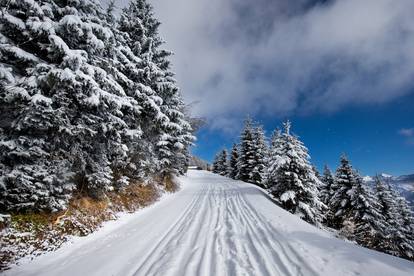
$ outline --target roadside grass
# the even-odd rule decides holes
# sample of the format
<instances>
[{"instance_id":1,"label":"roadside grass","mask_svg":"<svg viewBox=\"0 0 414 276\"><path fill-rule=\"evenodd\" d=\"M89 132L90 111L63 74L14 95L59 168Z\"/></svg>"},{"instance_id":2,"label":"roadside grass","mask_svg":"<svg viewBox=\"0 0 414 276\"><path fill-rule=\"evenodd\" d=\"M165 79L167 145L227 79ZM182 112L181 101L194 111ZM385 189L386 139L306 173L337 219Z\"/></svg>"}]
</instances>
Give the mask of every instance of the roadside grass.
<instances>
[{"instance_id":1,"label":"roadside grass","mask_svg":"<svg viewBox=\"0 0 414 276\"><path fill-rule=\"evenodd\" d=\"M178 182L173 177L168 177L162 180L156 179L146 184L137 182L132 183L120 191L107 193L105 198L101 200L97 200L87 196L79 194L74 196L69 203L68 208L63 211L55 213L39 213L11 214L11 221L10 226L0 230L0 272L9 268L14 264L18 264L19 260L26 257L31 259L46 252L56 250L72 236L85 236L97 230L105 221L117 219L117 214L121 212L134 212L157 201L163 191L172 192L176 192L179 188Z\"/></svg>"}]
</instances>

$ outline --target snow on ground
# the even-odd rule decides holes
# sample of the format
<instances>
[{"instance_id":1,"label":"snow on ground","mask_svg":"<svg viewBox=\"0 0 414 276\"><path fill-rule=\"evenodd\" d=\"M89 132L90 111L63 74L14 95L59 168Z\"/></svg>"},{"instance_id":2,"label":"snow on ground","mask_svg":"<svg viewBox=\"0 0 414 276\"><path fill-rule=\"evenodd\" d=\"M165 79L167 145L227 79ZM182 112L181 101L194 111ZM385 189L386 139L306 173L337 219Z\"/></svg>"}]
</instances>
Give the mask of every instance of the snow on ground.
<instances>
[{"instance_id":1,"label":"snow on ground","mask_svg":"<svg viewBox=\"0 0 414 276\"><path fill-rule=\"evenodd\" d=\"M4 273L6 275L100 275L160 275L165 276L204 275L208 276L233 275L362 275L414 275L414 263L360 247L350 243L334 238L331 234L313 227L275 205L260 189L252 185L222 177L205 171L190 171L188 176L180 178L182 189L176 193L118 223L112 222L99 231L87 237L80 238L56 251L36 258L33 262L18 266Z\"/></svg>"}]
</instances>

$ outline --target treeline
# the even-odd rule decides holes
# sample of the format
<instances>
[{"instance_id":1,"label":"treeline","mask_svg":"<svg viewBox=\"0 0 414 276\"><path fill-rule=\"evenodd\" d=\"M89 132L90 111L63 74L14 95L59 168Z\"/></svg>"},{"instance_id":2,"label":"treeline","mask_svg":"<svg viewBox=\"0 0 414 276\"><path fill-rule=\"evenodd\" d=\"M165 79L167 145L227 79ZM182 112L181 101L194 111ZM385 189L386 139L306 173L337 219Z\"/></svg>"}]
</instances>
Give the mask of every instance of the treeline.
<instances>
[{"instance_id":1,"label":"treeline","mask_svg":"<svg viewBox=\"0 0 414 276\"><path fill-rule=\"evenodd\" d=\"M353 168L345 155L341 156L339 166L334 174L325 166L322 177L311 163L308 150L295 134L291 133L291 123L288 121L283 124L283 131L276 129L268 143L262 127L247 119L238 144L234 144L229 155L226 149L218 153L213 164L213 172L232 178L259 185L267 189L279 205L290 212L315 225L328 227L338 230L339 234L366 247L404 258L414 260L414 223L413 214L406 200L383 179L377 175L374 187L368 186L363 180L360 174Z\"/></svg>"},{"instance_id":2,"label":"treeline","mask_svg":"<svg viewBox=\"0 0 414 276\"><path fill-rule=\"evenodd\" d=\"M0 137L0 211L7 212L38 211L57 211L64 208L75 191L100 199L108 192L122 189L135 181L142 181L156 177L161 181L165 178L185 171L188 160L188 148L194 139L186 110L170 66L170 52L163 49L163 41L158 32L160 22L154 17L153 8L146 0L132 0L117 18L114 14L114 1L106 11L96 0L42 0L36 1L14 0L0 3Z\"/></svg>"}]
</instances>

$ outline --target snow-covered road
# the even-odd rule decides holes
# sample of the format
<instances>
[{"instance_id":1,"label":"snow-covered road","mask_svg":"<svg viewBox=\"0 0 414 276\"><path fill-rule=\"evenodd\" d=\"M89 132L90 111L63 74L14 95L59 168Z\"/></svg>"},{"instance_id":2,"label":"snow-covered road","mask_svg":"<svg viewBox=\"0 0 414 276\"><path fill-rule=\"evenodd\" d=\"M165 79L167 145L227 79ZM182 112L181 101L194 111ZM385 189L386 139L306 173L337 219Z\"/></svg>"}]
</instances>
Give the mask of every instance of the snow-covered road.
<instances>
[{"instance_id":1,"label":"snow-covered road","mask_svg":"<svg viewBox=\"0 0 414 276\"><path fill-rule=\"evenodd\" d=\"M109 223L99 231L87 237L79 238L57 251L38 257L33 262L15 267L4 275L54 275L58 276L73 275L136 275L140 276L157 275L167 276L202 275L210 276L229 275L377 275L414 275L414 263L362 248L335 238L327 232L317 229L278 207L258 188L252 185L232 180L203 171L190 171L188 176L181 178L182 188L178 193L168 196L154 205L118 221Z\"/></svg>"}]
</instances>

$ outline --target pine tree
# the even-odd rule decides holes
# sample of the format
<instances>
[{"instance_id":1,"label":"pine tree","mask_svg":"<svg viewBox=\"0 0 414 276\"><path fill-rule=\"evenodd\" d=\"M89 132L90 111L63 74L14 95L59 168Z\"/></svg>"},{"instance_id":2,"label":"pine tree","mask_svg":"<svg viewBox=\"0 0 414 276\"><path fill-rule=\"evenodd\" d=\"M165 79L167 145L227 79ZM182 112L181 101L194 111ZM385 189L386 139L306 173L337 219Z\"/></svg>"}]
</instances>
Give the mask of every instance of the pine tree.
<instances>
[{"instance_id":1,"label":"pine tree","mask_svg":"<svg viewBox=\"0 0 414 276\"><path fill-rule=\"evenodd\" d=\"M227 150L223 149L225 150L220 151L216 156L213 163L213 172L217 174L219 174L223 176L227 176L228 174L229 169L228 166Z\"/></svg>"},{"instance_id":2,"label":"pine tree","mask_svg":"<svg viewBox=\"0 0 414 276\"><path fill-rule=\"evenodd\" d=\"M2 178L7 189L6 201L3 207L20 209L29 208L56 210L63 207L73 186L73 173L78 177L85 178L88 184L87 190L99 196L98 191L111 190L112 172L110 165L113 160L125 158L126 152L118 133L125 125L123 114L137 108L135 104L113 80L105 70L113 42L113 35L108 25L102 8L92 0L72 2L70 10L62 1L29 2L17 0L11 2L1 15L2 35L1 53L4 64L13 69L13 75L19 77L9 84L0 98L1 112L9 111L9 117L3 126L5 136L1 137L2 144L8 144L2 151L1 161L8 164ZM38 196L30 196L33 192Z\"/></svg>"},{"instance_id":3,"label":"pine tree","mask_svg":"<svg viewBox=\"0 0 414 276\"><path fill-rule=\"evenodd\" d=\"M340 161L340 166L337 168L334 182L331 186L331 199L329 203L329 211L327 219L328 225L333 227L339 230L343 225L344 220L350 216L350 212L352 208L349 193L353 189L356 182L355 174L349 161L345 155L342 155Z\"/></svg>"},{"instance_id":4,"label":"pine tree","mask_svg":"<svg viewBox=\"0 0 414 276\"><path fill-rule=\"evenodd\" d=\"M275 179L276 175L275 174L277 171L279 166L282 162L282 147L281 149L282 141L282 132L278 128L272 133L270 147L267 158L267 162L266 175L265 186L269 189L271 189L274 184L276 183Z\"/></svg>"},{"instance_id":5,"label":"pine tree","mask_svg":"<svg viewBox=\"0 0 414 276\"><path fill-rule=\"evenodd\" d=\"M220 166L220 170L219 174L223 176L227 176L228 174L229 169L228 166L228 154L226 149L224 149L221 153L219 162Z\"/></svg>"},{"instance_id":6,"label":"pine tree","mask_svg":"<svg viewBox=\"0 0 414 276\"><path fill-rule=\"evenodd\" d=\"M229 164L229 177L233 179L237 179L238 172L238 168L237 164L239 157L239 150L237 144L233 144L233 146L231 152Z\"/></svg>"},{"instance_id":7,"label":"pine tree","mask_svg":"<svg viewBox=\"0 0 414 276\"><path fill-rule=\"evenodd\" d=\"M327 205L329 205L329 204L332 194L331 188L334 183L334 178L330 169L325 164L324 168L323 177L322 175L321 182L322 184L320 188L320 197L323 203Z\"/></svg>"},{"instance_id":8,"label":"pine tree","mask_svg":"<svg viewBox=\"0 0 414 276\"><path fill-rule=\"evenodd\" d=\"M291 123L288 121L284 123L284 132L280 138L278 149L279 157L275 159L278 160L276 167L271 164L277 171L271 171L269 175L269 190L282 207L291 212L298 215L305 220L312 223L317 223L321 221L323 217L322 212L323 204L319 199L317 193L317 188L319 185L320 180L316 177L309 160L308 150L298 138L290 133Z\"/></svg>"},{"instance_id":9,"label":"pine tree","mask_svg":"<svg viewBox=\"0 0 414 276\"><path fill-rule=\"evenodd\" d=\"M160 103L160 111L167 116L161 121L160 126L157 130L158 134L158 141L156 144L156 149L160 162L160 169L162 174L166 175L179 172L183 169L179 164L186 164L188 154L187 149L195 139L191 132L191 126L185 119L183 112L185 107L180 94L173 74L170 69L170 62L168 58L172 53L161 48L164 42L159 35L158 30L160 23L155 17L153 11L153 7L145 0L134 0L131 4L136 10L135 17L142 26L140 38L140 48L143 68L144 78L151 80L151 88L155 91L162 101Z\"/></svg>"},{"instance_id":10,"label":"pine tree","mask_svg":"<svg viewBox=\"0 0 414 276\"><path fill-rule=\"evenodd\" d=\"M260 185L264 184L265 178L265 173L267 165L267 158L268 152L263 128L262 126L258 126L253 128L253 138L252 145L253 149L252 156L253 163L252 164L252 170L249 176L250 182Z\"/></svg>"},{"instance_id":11,"label":"pine tree","mask_svg":"<svg viewBox=\"0 0 414 276\"><path fill-rule=\"evenodd\" d=\"M384 217L380 211L380 206L378 203L376 198L370 189L364 183L360 175L356 172L355 179L355 184L349 194L352 208L350 217L345 220L351 221L355 226L353 233L348 233L348 237L369 248L378 249L382 240L386 239L386 229L388 226Z\"/></svg>"},{"instance_id":12,"label":"pine tree","mask_svg":"<svg viewBox=\"0 0 414 276\"><path fill-rule=\"evenodd\" d=\"M400 196L397 196L397 208L399 211L399 229L404 237L400 244L399 244L402 255L404 257L411 260L414 260L414 219L412 210L410 208L409 204L406 199Z\"/></svg>"},{"instance_id":13,"label":"pine tree","mask_svg":"<svg viewBox=\"0 0 414 276\"><path fill-rule=\"evenodd\" d=\"M214 160L212 166L212 172L218 174L220 173L220 164L221 152L220 152L215 155Z\"/></svg>"},{"instance_id":14,"label":"pine tree","mask_svg":"<svg viewBox=\"0 0 414 276\"><path fill-rule=\"evenodd\" d=\"M237 179L247 182L251 182L251 174L254 168L255 162L254 155L255 157L254 148L255 150L254 143L254 138L252 122L250 118L247 118L245 121L244 128L241 134L240 139L239 157L237 165L238 171Z\"/></svg>"},{"instance_id":15,"label":"pine tree","mask_svg":"<svg viewBox=\"0 0 414 276\"><path fill-rule=\"evenodd\" d=\"M414 251L410 233L408 234L405 233L406 229L402 223L401 211L399 208L397 193L392 189L390 185L383 180L380 176L375 176L375 182L376 194L381 207L381 211L388 224L387 230L388 238L383 240L380 247L383 251L393 255L409 258L412 258Z\"/></svg>"}]
</instances>

